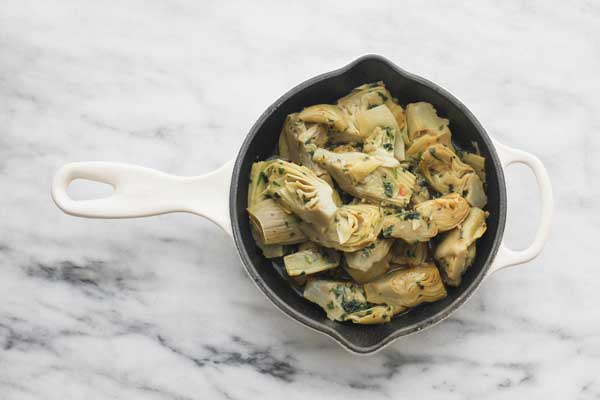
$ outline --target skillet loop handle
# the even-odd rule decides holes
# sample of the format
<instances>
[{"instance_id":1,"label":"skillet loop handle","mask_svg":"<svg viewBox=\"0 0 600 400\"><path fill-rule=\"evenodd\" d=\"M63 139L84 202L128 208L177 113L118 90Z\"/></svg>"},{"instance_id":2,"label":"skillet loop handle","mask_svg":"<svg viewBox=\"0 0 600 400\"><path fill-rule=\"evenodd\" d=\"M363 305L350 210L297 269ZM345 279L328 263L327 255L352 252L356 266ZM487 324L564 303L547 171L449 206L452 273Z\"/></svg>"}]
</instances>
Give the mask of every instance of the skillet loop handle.
<instances>
[{"instance_id":1,"label":"skillet loop handle","mask_svg":"<svg viewBox=\"0 0 600 400\"><path fill-rule=\"evenodd\" d=\"M55 173L51 191L53 200L60 209L70 215L89 218L133 218L150 216L174 212L188 212L203 216L214 222L231 235L231 225L228 208L229 202L229 189L234 161L230 161L215 171L198 177L179 177L148 168L128 164L105 162L87 162L71 163L63 166ZM82 179L109 184L115 189L110 197L86 200L74 200L67 194L67 188L74 179Z\"/></svg>"},{"instance_id":2,"label":"skillet loop handle","mask_svg":"<svg viewBox=\"0 0 600 400\"><path fill-rule=\"evenodd\" d=\"M504 268L521 264L529 261L538 256L542 250L550 231L554 202L551 182L546 169L540 160L532 154L506 146L494 141L495 146L498 152L503 169L512 164L519 163L526 165L531 169L535 176L541 196L541 213L540 222L534 238L531 244L525 250L513 250L509 248L502 242L500 246L496 257L488 273L488 276L497 271Z\"/></svg>"}]
</instances>

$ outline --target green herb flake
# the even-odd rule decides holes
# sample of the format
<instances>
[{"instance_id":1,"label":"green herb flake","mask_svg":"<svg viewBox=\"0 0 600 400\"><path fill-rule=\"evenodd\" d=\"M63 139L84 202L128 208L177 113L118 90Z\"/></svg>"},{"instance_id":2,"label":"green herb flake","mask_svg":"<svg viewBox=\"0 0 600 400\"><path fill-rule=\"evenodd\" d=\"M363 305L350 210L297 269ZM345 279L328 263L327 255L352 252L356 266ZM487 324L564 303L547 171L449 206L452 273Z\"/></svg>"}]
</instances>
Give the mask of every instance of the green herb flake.
<instances>
[{"instance_id":1,"label":"green herb flake","mask_svg":"<svg viewBox=\"0 0 600 400\"><path fill-rule=\"evenodd\" d=\"M259 178L264 181L265 184L267 184L269 180L269 179L267 175L264 171L261 171L259 174Z\"/></svg>"},{"instance_id":2,"label":"green herb flake","mask_svg":"<svg viewBox=\"0 0 600 400\"><path fill-rule=\"evenodd\" d=\"M403 215L403 219L406 220L415 220L420 218L421 216L419 212L413 211L409 211Z\"/></svg>"},{"instance_id":3,"label":"green herb flake","mask_svg":"<svg viewBox=\"0 0 600 400\"><path fill-rule=\"evenodd\" d=\"M305 254L304 259L307 264L312 264L313 260L307 255L306 256Z\"/></svg>"},{"instance_id":4,"label":"green herb flake","mask_svg":"<svg viewBox=\"0 0 600 400\"><path fill-rule=\"evenodd\" d=\"M388 181L384 181L383 184L384 190L384 194L388 197L393 197L393 187L392 183Z\"/></svg>"},{"instance_id":5,"label":"green herb flake","mask_svg":"<svg viewBox=\"0 0 600 400\"><path fill-rule=\"evenodd\" d=\"M333 302L329 302L327 305L327 309L329 310L333 310L335 307Z\"/></svg>"},{"instance_id":6,"label":"green herb flake","mask_svg":"<svg viewBox=\"0 0 600 400\"><path fill-rule=\"evenodd\" d=\"M436 152L435 148L429 148L429 152L433 158L434 158L439 161L443 161L436 153Z\"/></svg>"},{"instance_id":7,"label":"green herb flake","mask_svg":"<svg viewBox=\"0 0 600 400\"><path fill-rule=\"evenodd\" d=\"M385 102L389 99L388 98L385 94L381 92L377 92L377 93L384 103Z\"/></svg>"},{"instance_id":8,"label":"green herb flake","mask_svg":"<svg viewBox=\"0 0 600 400\"><path fill-rule=\"evenodd\" d=\"M393 145L390 143L385 143L384 145L383 143L383 148L388 151L392 151L393 149Z\"/></svg>"},{"instance_id":9,"label":"green herb flake","mask_svg":"<svg viewBox=\"0 0 600 400\"><path fill-rule=\"evenodd\" d=\"M393 224L384 228L382 232L384 237L387 238L391 237L393 230L394 226Z\"/></svg>"}]
</instances>

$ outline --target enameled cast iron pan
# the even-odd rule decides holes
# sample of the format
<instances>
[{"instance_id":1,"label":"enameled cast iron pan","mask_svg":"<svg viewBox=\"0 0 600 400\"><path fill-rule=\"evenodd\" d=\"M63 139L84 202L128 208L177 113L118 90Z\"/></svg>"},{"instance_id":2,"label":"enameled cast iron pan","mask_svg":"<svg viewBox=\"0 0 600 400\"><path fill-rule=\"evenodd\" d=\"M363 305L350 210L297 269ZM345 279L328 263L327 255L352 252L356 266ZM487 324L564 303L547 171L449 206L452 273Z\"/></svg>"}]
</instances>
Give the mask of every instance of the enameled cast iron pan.
<instances>
[{"instance_id":1,"label":"enameled cast iron pan","mask_svg":"<svg viewBox=\"0 0 600 400\"><path fill-rule=\"evenodd\" d=\"M366 55L338 70L320 75L301 84L287 92L265 111L249 132L236 158L210 174L197 177L177 177L146 168L117 163L89 162L67 164L56 173L52 185L52 196L57 205L66 213L77 216L95 218L125 218L149 216L171 212L190 212L209 218L233 237L243 264L250 277L273 304L287 315L305 326L329 336L352 352L365 354L375 352L399 337L423 330L439 322L457 310L474 292L485 278L502 268L527 262L539 254L549 231L553 202L550 180L542 163L533 155L507 147L491 139L469 110L451 94L437 85L401 69L379 55ZM461 148L472 149L472 141L477 142L482 155L486 157L488 231L477 243L477 257L458 288L448 288L448 296L440 301L423 305L396 317L388 324L367 326L329 321L319 307L301 298L257 248L251 235L246 211L248 182L251 165L254 161L265 159L274 153L282 125L286 116L307 106L320 103L333 103L360 84L383 80L391 93L404 103L423 101L432 103L440 115L450 120L454 142ZM535 175L541 195L541 220L534 240L527 250L514 251L507 248L502 241L506 215L506 191L503 169L513 163L522 163L530 167ZM66 189L74 179L84 179L111 184L115 190L109 198L75 201L67 195Z\"/></svg>"}]
</instances>

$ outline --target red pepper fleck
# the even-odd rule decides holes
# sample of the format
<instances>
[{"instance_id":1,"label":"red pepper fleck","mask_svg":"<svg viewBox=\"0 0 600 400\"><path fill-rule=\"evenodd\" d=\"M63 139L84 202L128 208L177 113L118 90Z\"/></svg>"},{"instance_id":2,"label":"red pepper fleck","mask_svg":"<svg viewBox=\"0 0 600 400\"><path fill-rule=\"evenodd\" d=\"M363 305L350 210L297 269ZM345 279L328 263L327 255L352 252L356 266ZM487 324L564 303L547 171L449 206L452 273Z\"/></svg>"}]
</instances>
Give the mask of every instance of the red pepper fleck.
<instances>
[{"instance_id":1,"label":"red pepper fleck","mask_svg":"<svg viewBox=\"0 0 600 400\"><path fill-rule=\"evenodd\" d=\"M405 188L403 187L405 186L400 185L399 188L399 193L401 196L405 196L407 193Z\"/></svg>"}]
</instances>

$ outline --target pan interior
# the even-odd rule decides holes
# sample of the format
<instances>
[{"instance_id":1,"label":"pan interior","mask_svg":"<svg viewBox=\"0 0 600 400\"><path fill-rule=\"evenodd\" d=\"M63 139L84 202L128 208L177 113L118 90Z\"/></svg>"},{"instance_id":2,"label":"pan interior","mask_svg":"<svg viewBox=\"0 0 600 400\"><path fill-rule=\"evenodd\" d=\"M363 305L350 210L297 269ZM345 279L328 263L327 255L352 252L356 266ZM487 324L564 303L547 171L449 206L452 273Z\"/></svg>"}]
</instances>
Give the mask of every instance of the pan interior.
<instances>
[{"instance_id":1,"label":"pan interior","mask_svg":"<svg viewBox=\"0 0 600 400\"><path fill-rule=\"evenodd\" d=\"M442 319L461 305L479 284L494 257L503 232L506 204L502 170L490 139L471 113L455 98L434 84L400 70L384 58L377 56L365 56L344 68L309 80L288 92L263 114L251 130L239 153L232 179L231 214L235 239L243 261L251 277L272 301L286 313L299 321L334 337L344 345L355 352L372 352L393 338L424 328ZM360 84L383 80L393 96L398 98L403 106L411 102L424 101L432 103L441 117L449 118L454 142L461 148L471 151L475 141L486 161L488 203L486 208L490 213L487 232L477 243L477 258L464 276L459 288L448 288L448 296L440 301L419 306L409 312L396 317L388 324L365 326L329 321L320 307L303 299L280 273L281 269L262 256L251 235L246 209L249 174L252 162L265 159L274 154L282 125L286 116L307 106L322 103L332 103Z\"/></svg>"}]
</instances>

